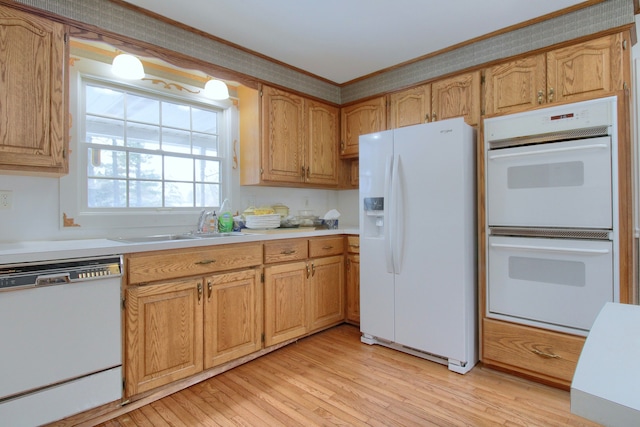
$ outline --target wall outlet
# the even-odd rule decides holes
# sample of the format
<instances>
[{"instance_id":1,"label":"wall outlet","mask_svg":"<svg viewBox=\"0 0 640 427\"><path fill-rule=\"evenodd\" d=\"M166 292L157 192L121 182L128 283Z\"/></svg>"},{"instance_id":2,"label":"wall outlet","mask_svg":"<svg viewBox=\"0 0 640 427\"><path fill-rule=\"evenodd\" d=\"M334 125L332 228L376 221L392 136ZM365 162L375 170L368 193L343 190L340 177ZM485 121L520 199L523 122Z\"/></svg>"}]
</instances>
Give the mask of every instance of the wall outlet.
<instances>
[{"instance_id":1,"label":"wall outlet","mask_svg":"<svg viewBox=\"0 0 640 427\"><path fill-rule=\"evenodd\" d=\"M7 210L12 208L12 191L8 190L0 190L0 210Z\"/></svg>"}]
</instances>

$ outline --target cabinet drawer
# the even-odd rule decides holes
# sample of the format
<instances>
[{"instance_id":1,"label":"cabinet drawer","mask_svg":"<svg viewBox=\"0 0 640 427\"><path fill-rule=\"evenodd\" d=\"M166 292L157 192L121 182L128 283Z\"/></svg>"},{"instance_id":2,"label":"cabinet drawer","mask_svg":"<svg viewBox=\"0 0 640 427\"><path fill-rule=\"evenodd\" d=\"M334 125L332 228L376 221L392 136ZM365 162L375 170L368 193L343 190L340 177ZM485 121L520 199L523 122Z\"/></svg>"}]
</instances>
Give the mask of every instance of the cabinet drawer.
<instances>
[{"instance_id":1,"label":"cabinet drawer","mask_svg":"<svg viewBox=\"0 0 640 427\"><path fill-rule=\"evenodd\" d=\"M307 239L290 239L286 240L270 241L264 243L264 263L273 263L296 260L306 259L308 256Z\"/></svg>"},{"instance_id":2,"label":"cabinet drawer","mask_svg":"<svg viewBox=\"0 0 640 427\"><path fill-rule=\"evenodd\" d=\"M350 235L348 236L347 237L347 251L350 253L360 253L359 236Z\"/></svg>"},{"instance_id":3,"label":"cabinet drawer","mask_svg":"<svg viewBox=\"0 0 640 427\"><path fill-rule=\"evenodd\" d=\"M495 364L501 367L514 370L552 382L570 386L580 353L586 338L570 335L489 319L483 319L483 362L489 365Z\"/></svg>"},{"instance_id":4,"label":"cabinet drawer","mask_svg":"<svg viewBox=\"0 0 640 427\"><path fill-rule=\"evenodd\" d=\"M338 237L315 238L309 240L309 256L310 258L334 255L339 255L344 253L344 237L340 236Z\"/></svg>"},{"instance_id":5,"label":"cabinet drawer","mask_svg":"<svg viewBox=\"0 0 640 427\"><path fill-rule=\"evenodd\" d=\"M169 250L150 253L137 253L126 256L126 265L129 285L176 278L203 275L215 272L256 266L262 263L262 244L250 243L252 244L225 245L194 249Z\"/></svg>"}]
</instances>

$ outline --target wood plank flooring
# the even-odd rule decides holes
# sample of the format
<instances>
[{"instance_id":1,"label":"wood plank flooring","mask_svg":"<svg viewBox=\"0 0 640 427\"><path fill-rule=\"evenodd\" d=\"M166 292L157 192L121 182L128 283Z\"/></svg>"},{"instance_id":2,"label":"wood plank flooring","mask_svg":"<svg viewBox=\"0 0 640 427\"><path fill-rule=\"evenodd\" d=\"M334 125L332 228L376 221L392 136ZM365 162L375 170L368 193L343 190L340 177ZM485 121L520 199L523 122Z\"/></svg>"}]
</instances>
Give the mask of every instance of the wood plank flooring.
<instances>
[{"instance_id":1,"label":"wood plank flooring","mask_svg":"<svg viewBox=\"0 0 640 427\"><path fill-rule=\"evenodd\" d=\"M569 393L478 366L464 376L451 372L445 366L379 346L370 346L359 342L359 328L345 324L301 340L260 358L104 423L99 427L173 426L470 426L598 426L596 424L570 413Z\"/></svg>"}]
</instances>

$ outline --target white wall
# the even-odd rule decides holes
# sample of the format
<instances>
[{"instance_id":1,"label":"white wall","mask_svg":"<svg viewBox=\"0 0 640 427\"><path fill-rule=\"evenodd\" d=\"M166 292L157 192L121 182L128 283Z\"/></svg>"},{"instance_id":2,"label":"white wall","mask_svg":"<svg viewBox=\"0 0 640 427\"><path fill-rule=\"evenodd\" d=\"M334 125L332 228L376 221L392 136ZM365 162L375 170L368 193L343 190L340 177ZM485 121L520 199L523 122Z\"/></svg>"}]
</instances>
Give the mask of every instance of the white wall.
<instances>
[{"instance_id":1,"label":"white wall","mask_svg":"<svg viewBox=\"0 0 640 427\"><path fill-rule=\"evenodd\" d=\"M52 178L6 175L0 175L0 190L10 190L12 194L12 209L0 210L0 243L39 240L61 240L83 238L99 238L127 234L126 226L119 230L95 229L83 229L81 225L77 227L62 227L59 204L59 178ZM291 214L297 214L299 209L311 209L319 216L331 209L338 209L341 213L340 226L357 226L358 221L357 210L357 191L353 190L344 191L263 187L242 187L238 185L232 191L233 209L241 212L247 207L252 197L258 205L268 205L280 202L288 206ZM194 215L194 227L198 216ZM153 234L153 230L146 230L147 233ZM188 230L176 229L175 232ZM308 200L308 207L304 206ZM164 229L160 232L168 231Z\"/></svg>"}]
</instances>

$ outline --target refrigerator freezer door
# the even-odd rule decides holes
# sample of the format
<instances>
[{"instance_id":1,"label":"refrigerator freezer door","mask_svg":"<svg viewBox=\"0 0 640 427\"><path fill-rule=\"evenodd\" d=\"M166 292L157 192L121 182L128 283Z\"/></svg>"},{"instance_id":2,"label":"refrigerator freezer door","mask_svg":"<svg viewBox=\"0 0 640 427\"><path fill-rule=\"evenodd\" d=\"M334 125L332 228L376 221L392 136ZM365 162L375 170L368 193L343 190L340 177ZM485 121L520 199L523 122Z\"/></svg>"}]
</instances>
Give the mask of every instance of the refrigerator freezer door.
<instances>
[{"instance_id":1,"label":"refrigerator freezer door","mask_svg":"<svg viewBox=\"0 0 640 427\"><path fill-rule=\"evenodd\" d=\"M390 341L394 341L394 281L390 257L389 220L389 198L393 149L393 131L387 131L360 136L359 155L360 166L359 173L359 196L361 259L360 305L361 309L361 332ZM365 210L364 199L369 197L384 198L384 210L380 211Z\"/></svg>"}]
</instances>

